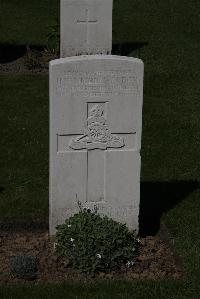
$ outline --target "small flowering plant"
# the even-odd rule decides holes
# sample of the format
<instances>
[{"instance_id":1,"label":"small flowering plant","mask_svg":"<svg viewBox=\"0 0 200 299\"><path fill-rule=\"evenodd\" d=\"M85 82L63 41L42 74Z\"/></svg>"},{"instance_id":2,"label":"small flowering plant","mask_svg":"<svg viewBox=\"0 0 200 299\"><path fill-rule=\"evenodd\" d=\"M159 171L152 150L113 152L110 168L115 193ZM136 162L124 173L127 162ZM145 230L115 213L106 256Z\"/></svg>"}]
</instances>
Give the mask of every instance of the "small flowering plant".
<instances>
[{"instance_id":1,"label":"small flowering plant","mask_svg":"<svg viewBox=\"0 0 200 299\"><path fill-rule=\"evenodd\" d=\"M95 275L94 274L98 272L106 272L119 270L123 266L130 267L134 265L138 254L139 243L134 232L129 231L126 225L121 224L105 216L101 217L96 213L92 213L87 209L83 209L78 213L66 220L64 224L57 226L56 241L56 250L59 255L67 258L71 262L72 266L82 272Z\"/></svg>"}]
</instances>

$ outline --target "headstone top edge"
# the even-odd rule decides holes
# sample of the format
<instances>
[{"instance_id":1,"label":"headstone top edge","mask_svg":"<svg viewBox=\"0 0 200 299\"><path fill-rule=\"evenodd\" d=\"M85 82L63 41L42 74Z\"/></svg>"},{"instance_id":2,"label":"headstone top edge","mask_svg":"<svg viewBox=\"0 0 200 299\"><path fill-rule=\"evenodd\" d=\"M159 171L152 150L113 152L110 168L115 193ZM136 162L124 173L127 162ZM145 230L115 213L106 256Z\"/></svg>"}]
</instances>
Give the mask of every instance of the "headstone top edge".
<instances>
[{"instance_id":1,"label":"headstone top edge","mask_svg":"<svg viewBox=\"0 0 200 299\"><path fill-rule=\"evenodd\" d=\"M82 55L78 56L74 56L62 58L57 59L50 61L50 67L65 63L66 62L74 62L85 61L89 61L94 60L92 61L99 60L113 60L124 61L128 61L132 63L136 63L139 64L144 65L143 61L141 59L137 58L124 56L110 55Z\"/></svg>"}]
</instances>

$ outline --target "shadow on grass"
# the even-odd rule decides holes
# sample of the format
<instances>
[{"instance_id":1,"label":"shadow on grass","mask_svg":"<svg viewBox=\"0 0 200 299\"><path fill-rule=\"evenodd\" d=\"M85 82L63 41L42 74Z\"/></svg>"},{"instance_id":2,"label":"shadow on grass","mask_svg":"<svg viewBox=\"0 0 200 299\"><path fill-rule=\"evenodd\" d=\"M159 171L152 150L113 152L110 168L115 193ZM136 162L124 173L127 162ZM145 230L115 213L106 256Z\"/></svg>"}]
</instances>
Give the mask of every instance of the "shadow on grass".
<instances>
[{"instance_id":1,"label":"shadow on grass","mask_svg":"<svg viewBox=\"0 0 200 299\"><path fill-rule=\"evenodd\" d=\"M139 221L140 225L139 234L144 237L151 235L156 235L160 228L160 220L163 213L171 209L197 189L200 188L199 182L195 181L174 181L170 182L141 182L141 191L140 212ZM36 222L30 221L22 221L11 223L0 223L0 229L8 231L21 231L25 230L32 231L44 231L48 230L48 214L43 221ZM0 192L4 192L4 188L0 188Z\"/></svg>"},{"instance_id":2,"label":"shadow on grass","mask_svg":"<svg viewBox=\"0 0 200 299\"><path fill-rule=\"evenodd\" d=\"M4 44L0 44L0 63L4 63L11 62L18 59L19 58L25 55L26 51L26 46L22 45L16 45Z\"/></svg>"},{"instance_id":3,"label":"shadow on grass","mask_svg":"<svg viewBox=\"0 0 200 299\"><path fill-rule=\"evenodd\" d=\"M173 207L180 202L195 190L200 187L199 183L196 181L175 181L171 182L141 182L141 191L140 214L139 220L140 226L140 236L155 235L159 231L160 227L160 219L163 213L169 210Z\"/></svg>"},{"instance_id":4,"label":"shadow on grass","mask_svg":"<svg viewBox=\"0 0 200 299\"><path fill-rule=\"evenodd\" d=\"M4 192L5 188L0 186L0 193Z\"/></svg>"},{"instance_id":5,"label":"shadow on grass","mask_svg":"<svg viewBox=\"0 0 200 299\"><path fill-rule=\"evenodd\" d=\"M27 45L22 45L4 44L0 44L0 63L6 63L14 61L25 55L29 46ZM34 50L42 51L45 48L39 45L34 45L36 46L30 46L31 49Z\"/></svg>"},{"instance_id":6,"label":"shadow on grass","mask_svg":"<svg viewBox=\"0 0 200 299\"><path fill-rule=\"evenodd\" d=\"M134 51L142 49L143 47L148 45L148 42L135 42L129 43L131 42L125 42L127 43L123 43L115 44L115 42L112 46L112 54L115 55L126 56L133 52ZM138 52L139 54L139 51Z\"/></svg>"},{"instance_id":7,"label":"shadow on grass","mask_svg":"<svg viewBox=\"0 0 200 299\"><path fill-rule=\"evenodd\" d=\"M193 192L200 187L199 182L190 180L192 181L183 181L161 182L141 182L141 191L140 212L139 221L140 225L139 232L140 236L156 235L160 228L160 220L163 213L171 209L176 205L183 200ZM0 230L13 231L44 231L48 230L48 216L47 214L44 220L36 222L30 221L15 221L12 223L0 223ZM0 187L0 192L4 192L4 188Z\"/></svg>"},{"instance_id":8,"label":"shadow on grass","mask_svg":"<svg viewBox=\"0 0 200 299\"><path fill-rule=\"evenodd\" d=\"M29 221L31 222L25 221L16 221L7 223L5 222L0 222L0 231L13 232L22 232L26 231L31 232L45 232L49 230L48 219L45 223L45 221L37 222Z\"/></svg>"},{"instance_id":9,"label":"shadow on grass","mask_svg":"<svg viewBox=\"0 0 200 299\"><path fill-rule=\"evenodd\" d=\"M25 55L29 47L28 45L24 45L4 44L0 44L0 63L6 63L14 61ZM131 52L142 49L143 47L148 45L148 42L133 42L131 43L127 42L125 43L113 44L112 53L114 55L126 56L130 54ZM45 48L39 45L29 46L33 50L41 51Z\"/></svg>"}]
</instances>

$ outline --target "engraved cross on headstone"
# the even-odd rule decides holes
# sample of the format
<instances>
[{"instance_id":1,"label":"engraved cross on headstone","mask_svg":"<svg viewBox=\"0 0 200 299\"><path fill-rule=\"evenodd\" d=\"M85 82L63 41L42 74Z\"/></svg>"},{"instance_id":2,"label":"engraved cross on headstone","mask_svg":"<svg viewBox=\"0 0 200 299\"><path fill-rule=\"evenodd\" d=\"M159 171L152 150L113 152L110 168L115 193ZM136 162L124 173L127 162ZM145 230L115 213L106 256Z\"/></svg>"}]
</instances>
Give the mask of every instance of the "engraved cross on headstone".
<instances>
[{"instance_id":1,"label":"engraved cross on headstone","mask_svg":"<svg viewBox=\"0 0 200 299\"><path fill-rule=\"evenodd\" d=\"M90 43L89 39L90 37L90 27L89 29L90 25L98 24L97 23L99 22L96 20L94 20L90 18L90 13L89 9L86 9L85 12L85 18L81 20L79 19L77 20L77 24L84 25L85 25L86 29L86 33L85 42L88 46Z\"/></svg>"},{"instance_id":2,"label":"engraved cross on headstone","mask_svg":"<svg viewBox=\"0 0 200 299\"><path fill-rule=\"evenodd\" d=\"M68 148L75 151L86 150L87 152L87 175L86 177L87 181L86 196L87 202L102 202L106 200L105 188L106 172L106 152L114 150L121 149L125 147L128 148L128 142L132 147L134 142L130 142L129 138L137 133L134 131L127 133L111 133L106 119L107 115L107 102L102 103L87 103L87 119L84 134L70 134L71 137L68 143ZM69 135L63 135L59 137L65 137Z\"/></svg>"}]
</instances>

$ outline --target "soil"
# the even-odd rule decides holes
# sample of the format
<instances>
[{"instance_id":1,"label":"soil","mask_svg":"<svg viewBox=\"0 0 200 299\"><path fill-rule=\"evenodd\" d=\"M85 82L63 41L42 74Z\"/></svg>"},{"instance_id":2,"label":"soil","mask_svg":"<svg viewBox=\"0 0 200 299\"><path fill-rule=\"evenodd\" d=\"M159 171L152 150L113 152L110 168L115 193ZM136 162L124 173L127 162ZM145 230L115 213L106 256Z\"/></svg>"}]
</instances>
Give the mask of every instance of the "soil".
<instances>
[{"instance_id":1,"label":"soil","mask_svg":"<svg viewBox=\"0 0 200 299\"><path fill-rule=\"evenodd\" d=\"M18 278L10 271L10 257L18 255L30 255L36 257L38 262L38 277L30 283L45 282L83 281L91 280L91 277L79 273L73 270L69 262L57 256L55 252L53 240L49 239L48 231L37 231L33 232L27 231L22 231L16 232L15 231L0 231L0 282L2 283L31 282L27 280ZM168 236L163 231L154 236L149 236L140 238L141 247L137 261L133 267L131 268L124 267L120 272L107 273L99 273L94 279L151 279L155 280L160 279L180 279L183 275L183 270L175 254L172 244L167 240Z\"/></svg>"}]
</instances>

